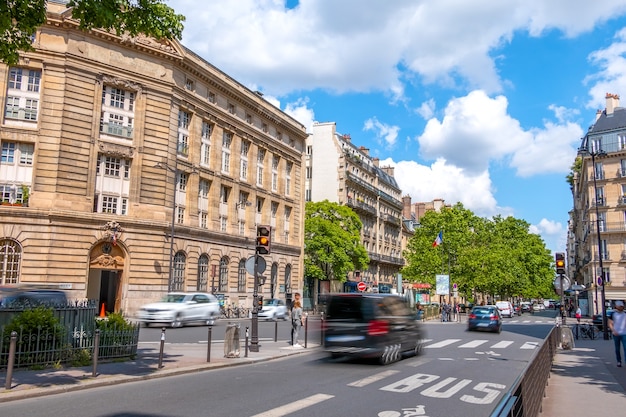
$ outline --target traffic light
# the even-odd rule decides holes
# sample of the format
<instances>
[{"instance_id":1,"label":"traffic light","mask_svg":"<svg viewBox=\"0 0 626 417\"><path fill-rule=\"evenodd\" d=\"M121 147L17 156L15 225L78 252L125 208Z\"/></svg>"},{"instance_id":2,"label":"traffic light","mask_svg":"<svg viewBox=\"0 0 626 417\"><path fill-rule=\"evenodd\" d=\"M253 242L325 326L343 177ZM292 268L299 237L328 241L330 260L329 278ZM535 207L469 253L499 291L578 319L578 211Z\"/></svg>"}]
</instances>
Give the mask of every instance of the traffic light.
<instances>
[{"instance_id":1,"label":"traffic light","mask_svg":"<svg viewBox=\"0 0 626 417\"><path fill-rule=\"evenodd\" d=\"M271 226L264 225L257 226L256 251L257 254L270 254L271 246Z\"/></svg>"},{"instance_id":2,"label":"traffic light","mask_svg":"<svg viewBox=\"0 0 626 417\"><path fill-rule=\"evenodd\" d=\"M556 253L555 255L556 273L559 275L564 275L566 274L565 265L565 254L563 253Z\"/></svg>"},{"instance_id":3,"label":"traffic light","mask_svg":"<svg viewBox=\"0 0 626 417\"><path fill-rule=\"evenodd\" d=\"M263 297L262 295L258 295L257 298L257 310L258 312L262 311L263 307Z\"/></svg>"}]
</instances>

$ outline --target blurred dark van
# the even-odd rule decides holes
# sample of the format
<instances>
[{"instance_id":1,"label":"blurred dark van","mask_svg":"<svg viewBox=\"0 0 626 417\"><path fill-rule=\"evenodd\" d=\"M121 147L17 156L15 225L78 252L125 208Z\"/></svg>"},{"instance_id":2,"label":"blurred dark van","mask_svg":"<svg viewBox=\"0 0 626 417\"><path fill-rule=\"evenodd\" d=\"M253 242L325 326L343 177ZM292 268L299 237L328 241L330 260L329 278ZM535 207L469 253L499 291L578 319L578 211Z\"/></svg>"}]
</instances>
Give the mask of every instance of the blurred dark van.
<instances>
[{"instance_id":1,"label":"blurred dark van","mask_svg":"<svg viewBox=\"0 0 626 417\"><path fill-rule=\"evenodd\" d=\"M67 303L67 298L65 292L61 290L32 288L6 287L0 287L0 308L13 308L34 307L42 305L49 306L65 306Z\"/></svg>"},{"instance_id":2,"label":"blurred dark van","mask_svg":"<svg viewBox=\"0 0 626 417\"><path fill-rule=\"evenodd\" d=\"M416 319L416 315L403 298L396 295L375 293L343 293L329 295L327 299L326 312L324 319L324 349L333 357L344 357L377 358L381 364L388 364L401 359L403 354L420 354L424 337L420 323Z\"/></svg>"}]
</instances>

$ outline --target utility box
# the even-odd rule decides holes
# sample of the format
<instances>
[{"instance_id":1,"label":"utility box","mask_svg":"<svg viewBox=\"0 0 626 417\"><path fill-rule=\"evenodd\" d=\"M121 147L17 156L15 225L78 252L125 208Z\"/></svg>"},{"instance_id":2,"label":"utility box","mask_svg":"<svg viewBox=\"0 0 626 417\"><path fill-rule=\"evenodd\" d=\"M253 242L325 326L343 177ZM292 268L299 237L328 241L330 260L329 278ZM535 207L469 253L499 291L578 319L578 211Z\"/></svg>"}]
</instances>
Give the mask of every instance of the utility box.
<instances>
[{"instance_id":1,"label":"utility box","mask_svg":"<svg viewBox=\"0 0 626 417\"><path fill-rule=\"evenodd\" d=\"M240 325L238 324L231 323L227 325L226 330L224 341L224 357L229 358L240 358L240 342L239 337Z\"/></svg>"}]
</instances>

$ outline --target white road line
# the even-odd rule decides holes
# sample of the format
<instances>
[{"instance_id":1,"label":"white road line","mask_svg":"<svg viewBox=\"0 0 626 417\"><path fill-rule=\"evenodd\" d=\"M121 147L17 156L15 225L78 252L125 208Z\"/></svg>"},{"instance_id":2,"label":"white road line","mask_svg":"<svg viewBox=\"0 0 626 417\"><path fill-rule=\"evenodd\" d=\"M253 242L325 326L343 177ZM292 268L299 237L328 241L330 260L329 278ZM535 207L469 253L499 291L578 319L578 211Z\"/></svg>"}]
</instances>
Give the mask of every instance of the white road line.
<instances>
[{"instance_id":1,"label":"white road line","mask_svg":"<svg viewBox=\"0 0 626 417\"><path fill-rule=\"evenodd\" d=\"M534 349L538 346L538 342L527 342L522 345L520 349Z\"/></svg>"},{"instance_id":2,"label":"white road line","mask_svg":"<svg viewBox=\"0 0 626 417\"><path fill-rule=\"evenodd\" d=\"M511 341L501 341L491 346L492 349L496 349L505 348L509 346L515 342Z\"/></svg>"},{"instance_id":3,"label":"white road line","mask_svg":"<svg viewBox=\"0 0 626 417\"><path fill-rule=\"evenodd\" d=\"M461 348L473 348L481 345L487 342L489 340L473 340L458 347Z\"/></svg>"},{"instance_id":4,"label":"white road line","mask_svg":"<svg viewBox=\"0 0 626 417\"><path fill-rule=\"evenodd\" d=\"M447 339L440 342L425 346L424 348L439 348L455 343L460 341L462 339Z\"/></svg>"},{"instance_id":5,"label":"white road line","mask_svg":"<svg viewBox=\"0 0 626 417\"><path fill-rule=\"evenodd\" d=\"M401 371L395 370L387 370L371 376L364 378L348 384L348 386L355 387L363 387L372 383L373 383L400 372Z\"/></svg>"},{"instance_id":6,"label":"white road line","mask_svg":"<svg viewBox=\"0 0 626 417\"><path fill-rule=\"evenodd\" d=\"M321 394L317 394L312 396L275 408L253 416L251 417L281 417L289 414L294 413L304 408L312 406L316 404L334 397L334 395Z\"/></svg>"}]
</instances>

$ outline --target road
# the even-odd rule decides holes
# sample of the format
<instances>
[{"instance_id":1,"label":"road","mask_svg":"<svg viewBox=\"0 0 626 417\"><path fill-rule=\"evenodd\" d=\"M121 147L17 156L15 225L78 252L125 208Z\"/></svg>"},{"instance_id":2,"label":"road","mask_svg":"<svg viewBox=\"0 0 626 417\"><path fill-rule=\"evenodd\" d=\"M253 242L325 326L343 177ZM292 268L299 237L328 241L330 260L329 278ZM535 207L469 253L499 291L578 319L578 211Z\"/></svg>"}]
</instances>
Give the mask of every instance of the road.
<instances>
[{"instance_id":1,"label":"road","mask_svg":"<svg viewBox=\"0 0 626 417\"><path fill-rule=\"evenodd\" d=\"M360 416L393 417L425 416L432 417L488 416L525 367L552 327L553 320L540 317L523 316L522 318L506 319L502 334L467 332L464 325L456 323L426 323L427 340L423 354L383 367L372 362L331 359L321 351L274 361L107 387L3 404L0 408L2 417L22 416L41 417L51 415L93 417L119 417L236 416L275 417L294 415L301 417L324 416ZM198 331L207 329L198 326Z\"/></svg>"}]
</instances>

